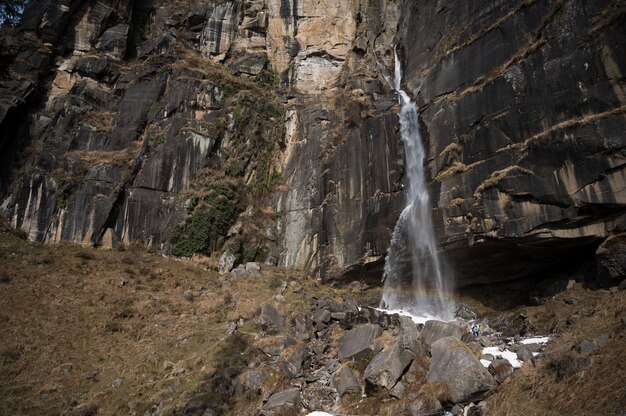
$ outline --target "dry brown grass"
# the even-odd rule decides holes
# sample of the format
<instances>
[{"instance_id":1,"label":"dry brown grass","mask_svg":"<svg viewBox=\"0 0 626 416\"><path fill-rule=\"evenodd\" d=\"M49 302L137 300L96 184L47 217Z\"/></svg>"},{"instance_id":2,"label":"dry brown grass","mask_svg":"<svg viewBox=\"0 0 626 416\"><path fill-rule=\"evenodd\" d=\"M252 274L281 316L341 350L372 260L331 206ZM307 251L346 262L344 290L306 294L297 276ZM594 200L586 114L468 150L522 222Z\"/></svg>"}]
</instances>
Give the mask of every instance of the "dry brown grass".
<instances>
[{"instance_id":1,"label":"dry brown grass","mask_svg":"<svg viewBox=\"0 0 626 416\"><path fill-rule=\"evenodd\" d=\"M220 361L220 346L226 337L226 326L229 321L240 318L251 318L263 303L272 302L276 291L268 283L275 273L285 279L299 279L300 283L315 291L316 283L288 271L269 270L259 277L233 282L229 289L223 290L218 273L208 272L197 263L164 258L137 248L129 248L125 252L100 250L68 245L41 245L28 243L0 229L0 261L11 278L0 287L0 415L67 414L80 405L93 404L99 408L98 415L142 414L160 404L164 415L184 406L192 393ZM301 296L288 288L284 294L289 303L274 305L289 317L296 312L302 313L305 302ZM250 319L241 328L253 332L258 330ZM188 301L185 291L192 291L194 298ZM184 367L185 373L177 375L173 370ZM112 385L118 377L122 381L119 387ZM292 305L301 305L294 311Z\"/></svg>"},{"instance_id":2,"label":"dry brown grass","mask_svg":"<svg viewBox=\"0 0 626 416\"><path fill-rule=\"evenodd\" d=\"M536 368L530 365L526 365L514 374L501 390L489 398L489 415L506 416L526 415L531 416L571 415L590 416L618 415L626 407L626 349L623 338L611 342L594 353L592 359L593 365L582 373L568 377L559 381L554 371L544 362Z\"/></svg>"},{"instance_id":3,"label":"dry brown grass","mask_svg":"<svg viewBox=\"0 0 626 416\"><path fill-rule=\"evenodd\" d=\"M490 415L505 416L512 415L573 415L590 416L615 415L626 410L626 350L625 333L619 317L626 315L626 293L622 291L613 293L607 290L589 290L577 283L574 288L549 299L544 305L524 308L535 333L558 333L557 337L549 344L548 350L554 350L568 343L580 344L582 340L592 340L603 334L610 334L611 338L608 344L598 349L590 355L592 366L580 373L559 380L548 359L539 360L537 366L525 365L518 371L492 396L488 399Z\"/></svg>"}]
</instances>

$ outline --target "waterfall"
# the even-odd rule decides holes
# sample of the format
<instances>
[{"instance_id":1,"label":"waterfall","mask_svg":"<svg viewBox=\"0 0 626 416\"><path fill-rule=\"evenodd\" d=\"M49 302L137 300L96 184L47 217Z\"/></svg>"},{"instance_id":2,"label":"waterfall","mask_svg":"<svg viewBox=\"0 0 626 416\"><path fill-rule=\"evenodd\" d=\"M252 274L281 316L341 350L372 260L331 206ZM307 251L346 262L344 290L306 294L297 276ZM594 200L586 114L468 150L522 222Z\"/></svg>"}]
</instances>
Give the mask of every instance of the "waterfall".
<instances>
[{"instance_id":1,"label":"waterfall","mask_svg":"<svg viewBox=\"0 0 626 416\"><path fill-rule=\"evenodd\" d=\"M452 279L442 272L442 262L437 248L432 221L430 200L424 176L424 166L425 152L419 132L418 107L401 88L402 72L400 61L396 52L395 59L394 84L400 106L399 116L401 137L405 151L405 168L408 185L406 206L399 218L394 229L384 268L384 290L380 307L391 311L411 314L414 318L449 320L454 318L454 303L449 296L452 289ZM408 267L412 272L412 276L406 276ZM411 259L407 265L407 257Z\"/></svg>"}]
</instances>

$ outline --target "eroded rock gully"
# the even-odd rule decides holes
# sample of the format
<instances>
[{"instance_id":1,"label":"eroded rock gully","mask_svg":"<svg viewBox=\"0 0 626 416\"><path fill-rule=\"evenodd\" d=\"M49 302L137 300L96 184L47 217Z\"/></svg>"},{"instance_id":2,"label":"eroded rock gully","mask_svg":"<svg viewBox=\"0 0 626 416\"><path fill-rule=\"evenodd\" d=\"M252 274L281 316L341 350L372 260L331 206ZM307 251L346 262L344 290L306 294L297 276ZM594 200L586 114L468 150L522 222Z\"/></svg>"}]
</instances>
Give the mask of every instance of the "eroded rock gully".
<instances>
[{"instance_id":1,"label":"eroded rock gully","mask_svg":"<svg viewBox=\"0 0 626 416\"><path fill-rule=\"evenodd\" d=\"M86 244L143 243L169 253L176 243L183 254L229 252L231 263L260 260L314 271L323 277L378 278L393 227L402 208L403 152L398 133L395 98L387 80L395 44L403 60L405 89L420 105L437 235L460 285L533 275L563 260L591 255L607 236L617 237L624 230L626 101L623 75L626 57L623 51L625 10L620 1L571 1L421 2L383 0L317 1L240 0L220 2L105 1L69 0L54 2L30 0L20 27L3 31L4 76L0 93L2 210L11 223L39 242L68 241ZM623 277L618 243L601 252L601 275L611 283ZM186 221L188 233L205 218L221 223L208 238L200 237L182 242L175 229ZM238 200L224 208L223 199L236 194Z\"/></svg>"}]
</instances>

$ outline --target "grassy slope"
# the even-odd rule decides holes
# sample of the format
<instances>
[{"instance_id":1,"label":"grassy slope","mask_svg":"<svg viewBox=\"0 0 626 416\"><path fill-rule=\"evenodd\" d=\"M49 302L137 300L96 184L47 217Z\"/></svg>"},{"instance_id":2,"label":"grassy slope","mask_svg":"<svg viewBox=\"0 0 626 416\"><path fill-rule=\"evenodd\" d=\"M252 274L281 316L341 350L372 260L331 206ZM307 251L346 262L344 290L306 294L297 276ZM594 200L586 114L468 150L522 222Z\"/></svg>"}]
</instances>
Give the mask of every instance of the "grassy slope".
<instances>
[{"instance_id":1,"label":"grassy slope","mask_svg":"<svg viewBox=\"0 0 626 416\"><path fill-rule=\"evenodd\" d=\"M214 355L225 338L227 322L252 318L259 305L271 301L282 281L299 280L311 291L315 291L316 282L283 270L270 271L260 277L232 283L224 289L216 273L206 271L190 261L168 259L137 249L106 251L67 245L41 245L28 243L6 232L0 232L0 259L3 281L0 286L0 414L63 414L83 404L99 406L99 415L141 414L161 402L161 409L181 408L198 385L220 359ZM290 310L302 312L303 296L288 289L285 293ZM241 330L255 329L252 321L247 321ZM194 294L193 302L184 297L186 290ZM121 386L115 388L114 381L121 378ZM175 374L178 368L186 370L183 374ZM285 310L284 304L276 307Z\"/></svg>"},{"instance_id":2,"label":"grassy slope","mask_svg":"<svg viewBox=\"0 0 626 416\"><path fill-rule=\"evenodd\" d=\"M277 269L265 271L261 277L223 284L218 274L204 270L194 262L164 258L135 248L124 251L107 251L67 245L41 245L28 243L5 231L0 232L0 415L69 414L82 405L97 405L99 415L142 414L158 404L165 415L183 407L194 391L223 361L237 358L227 356L226 325L243 317L241 332L255 336L259 329L252 319L260 305L270 301L287 316L305 312L309 307L301 293L287 288L285 305L272 301L283 282L298 281L308 293L337 298L343 293L293 272ZM626 291L588 290L577 284L573 289L556 296L540 306L521 306L500 313L513 316L523 313L527 316L534 334L559 333L549 348L593 338L604 333L612 334L609 343L592 354L593 366L582 373L559 380L546 362L523 366L488 399L491 415L613 415L626 408L626 343L620 318L626 314ZM248 414L261 397L240 397L230 413ZM355 414L367 414L367 398L351 403L349 397L343 406ZM379 297L379 288L361 294L365 297ZM278 387L287 382L278 376L269 380ZM394 400L379 405L393 409ZM113 385L117 378L122 379L119 388Z\"/></svg>"}]
</instances>

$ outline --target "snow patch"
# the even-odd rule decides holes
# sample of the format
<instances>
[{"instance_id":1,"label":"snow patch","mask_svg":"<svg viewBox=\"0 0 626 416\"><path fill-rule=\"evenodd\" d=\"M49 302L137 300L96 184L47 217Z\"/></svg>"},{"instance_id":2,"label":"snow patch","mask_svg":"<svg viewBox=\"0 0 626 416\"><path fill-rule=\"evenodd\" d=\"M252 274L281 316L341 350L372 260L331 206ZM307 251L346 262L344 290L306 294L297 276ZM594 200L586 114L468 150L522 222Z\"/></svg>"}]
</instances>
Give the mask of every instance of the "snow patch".
<instances>
[{"instance_id":1,"label":"snow patch","mask_svg":"<svg viewBox=\"0 0 626 416\"><path fill-rule=\"evenodd\" d=\"M520 342L523 344L547 344L550 338L546 336L544 337L536 337L524 339Z\"/></svg>"},{"instance_id":2,"label":"snow patch","mask_svg":"<svg viewBox=\"0 0 626 416\"><path fill-rule=\"evenodd\" d=\"M390 309L374 308L377 310L383 312L387 314L397 314L401 316L406 316L412 319L415 324L423 324L427 321L434 320L446 322L450 322L454 320L446 320L439 317L433 316L427 314L424 316L418 316L414 315L407 311L400 309Z\"/></svg>"},{"instance_id":3,"label":"snow patch","mask_svg":"<svg viewBox=\"0 0 626 416\"><path fill-rule=\"evenodd\" d=\"M507 349L500 351L498 347L487 347L483 349L483 354L490 354L495 357L500 357L509 361L510 364L515 368L521 368L522 362L517 359L517 354Z\"/></svg>"},{"instance_id":4,"label":"snow patch","mask_svg":"<svg viewBox=\"0 0 626 416\"><path fill-rule=\"evenodd\" d=\"M489 360L484 359L480 359L481 364L485 367L488 368L491 363L491 361Z\"/></svg>"}]
</instances>

